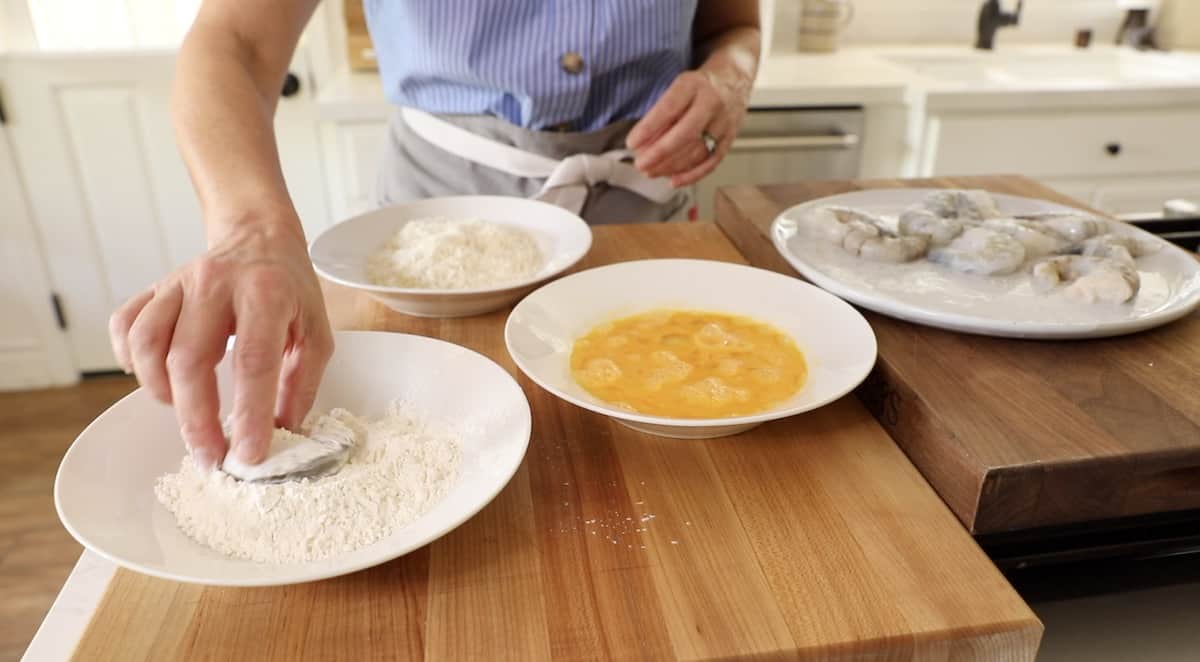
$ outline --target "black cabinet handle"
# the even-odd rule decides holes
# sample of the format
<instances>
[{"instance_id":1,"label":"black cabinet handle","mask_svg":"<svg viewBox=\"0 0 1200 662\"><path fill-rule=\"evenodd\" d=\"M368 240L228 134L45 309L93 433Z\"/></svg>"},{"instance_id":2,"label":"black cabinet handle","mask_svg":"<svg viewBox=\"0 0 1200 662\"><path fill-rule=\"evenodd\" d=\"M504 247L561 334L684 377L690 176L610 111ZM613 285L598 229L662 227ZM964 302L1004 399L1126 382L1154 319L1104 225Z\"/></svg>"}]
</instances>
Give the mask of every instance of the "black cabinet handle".
<instances>
[{"instance_id":1,"label":"black cabinet handle","mask_svg":"<svg viewBox=\"0 0 1200 662\"><path fill-rule=\"evenodd\" d=\"M1114 156L1119 156L1122 150L1122 145L1117 142L1111 142L1105 145L1105 149L1109 155Z\"/></svg>"},{"instance_id":2,"label":"black cabinet handle","mask_svg":"<svg viewBox=\"0 0 1200 662\"><path fill-rule=\"evenodd\" d=\"M284 97L291 97L298 93L301 87L301 83L299 78L295 74L288 72L283 83L281 94Z\"/></svg>"}]
</instances>

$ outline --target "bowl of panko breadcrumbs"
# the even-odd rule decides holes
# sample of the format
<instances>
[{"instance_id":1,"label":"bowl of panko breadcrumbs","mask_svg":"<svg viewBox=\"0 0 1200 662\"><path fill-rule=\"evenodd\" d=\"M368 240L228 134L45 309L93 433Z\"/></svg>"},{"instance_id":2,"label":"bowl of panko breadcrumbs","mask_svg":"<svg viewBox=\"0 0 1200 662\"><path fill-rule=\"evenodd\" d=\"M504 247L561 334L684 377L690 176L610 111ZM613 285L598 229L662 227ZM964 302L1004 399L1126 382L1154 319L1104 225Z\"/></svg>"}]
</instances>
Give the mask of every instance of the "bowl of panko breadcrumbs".
<instances>
[{"instance_id":1,"label":"bowl of panko breadcrumbs","mask_svg":"<svg viewBox=\"0 0 1200 662\"><path fill-rule=\"evenodd\" d=\"M425 317L461 317L483 314L511 305L541 284L568 270L588 252L592 239L591 230L581 218L557 206L524 198L493 196L458 196L430 199L378 209L347 219L325 230L310 244L310 254L317 273L332 282L363 291L399 313Z\"/></svg>"}]
</instances>

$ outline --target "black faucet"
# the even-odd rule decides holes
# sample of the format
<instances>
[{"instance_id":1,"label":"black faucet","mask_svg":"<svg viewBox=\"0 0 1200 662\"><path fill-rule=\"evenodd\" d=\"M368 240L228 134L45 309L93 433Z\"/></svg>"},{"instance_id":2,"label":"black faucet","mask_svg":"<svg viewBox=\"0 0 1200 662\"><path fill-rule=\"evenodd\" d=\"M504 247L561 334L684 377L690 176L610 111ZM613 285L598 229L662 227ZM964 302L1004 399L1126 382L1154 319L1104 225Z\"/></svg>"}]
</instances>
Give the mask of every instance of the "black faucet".
<instances>
[{"instance_id":1,"label":"black faucet","mask_svg":"<svg viewBox=\"0 0 1200 662\"><path fill-rule=\"evenodd\" d=\"M995 34L999 28L1018 25L1023 3L1023 0L1019 0L1015 12L1007 13L1003 11L998 0L987 0L981 8L978 19L977 37L975 47L982 50L993 50Z\"/></svg>"}]
</instances>

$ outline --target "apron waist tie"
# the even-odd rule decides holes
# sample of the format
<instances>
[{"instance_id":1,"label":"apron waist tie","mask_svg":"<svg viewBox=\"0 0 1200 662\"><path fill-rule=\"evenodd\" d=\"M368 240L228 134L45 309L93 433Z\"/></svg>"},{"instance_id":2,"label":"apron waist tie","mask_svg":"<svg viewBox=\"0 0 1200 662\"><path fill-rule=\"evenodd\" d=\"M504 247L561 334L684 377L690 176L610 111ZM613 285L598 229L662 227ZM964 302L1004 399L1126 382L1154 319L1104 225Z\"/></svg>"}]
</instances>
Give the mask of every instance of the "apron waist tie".
<instances>
[{"instance_id":1,"label":"apron waist tie","mask_svg":"<svg viewBox=\"0 0 1200 662\"><path fill-rule=\"evenodd\" d=\"M648 178L624 159L633 158L630 150L614 150L598 154L577 154L558 160L522 150L476 134L421 110L405 107L401 109L402 118L412 131L426 141L458 157L519 177L547 179L541 189L533 198L560 206L577 215L581 213L590 187L602 183L628 190L659 204L666 204L678 194L666 178Z\"/></svg>"}]
</instances>

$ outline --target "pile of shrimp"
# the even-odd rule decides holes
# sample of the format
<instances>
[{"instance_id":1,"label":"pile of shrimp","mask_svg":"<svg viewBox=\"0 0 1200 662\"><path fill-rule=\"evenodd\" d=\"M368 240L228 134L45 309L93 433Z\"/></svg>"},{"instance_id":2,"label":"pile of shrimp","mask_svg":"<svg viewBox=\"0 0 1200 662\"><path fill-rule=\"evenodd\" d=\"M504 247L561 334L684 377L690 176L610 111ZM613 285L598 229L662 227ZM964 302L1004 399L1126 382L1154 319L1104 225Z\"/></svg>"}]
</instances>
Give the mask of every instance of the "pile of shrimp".
<instances>
[{"instance_id":1,"label":"pile of shrimp","mask_svg":"<svg viewBox=\"0 0 1200 662\"><path fill-rule=\"evenodd\" d=\"M1026 267L1036 290L1045 294L1056 293L1081 302L1127 303L1135 298L1141 284L1135 260L1157 249L1157 245L1111 232L1108 221L1080 213L1047 213L1011 217L1001 213L990 194L981 190L940 190L926 196L921 203L891 218L843 206L824 206L812 211L803 219L811 236L838 246L850 255L875 262L904 263L924 259L951 270L979 276L1002 276L1016 273Z\"/></svg>"}]
</instances>

